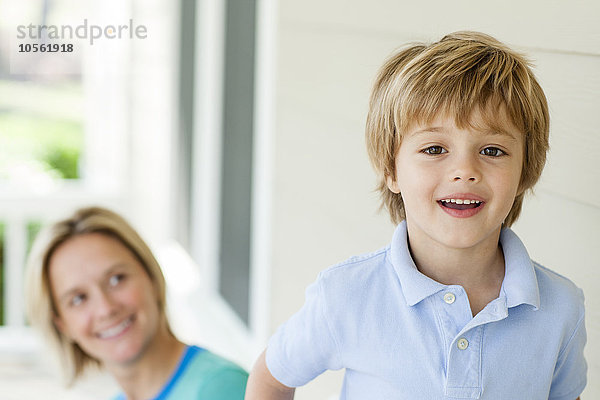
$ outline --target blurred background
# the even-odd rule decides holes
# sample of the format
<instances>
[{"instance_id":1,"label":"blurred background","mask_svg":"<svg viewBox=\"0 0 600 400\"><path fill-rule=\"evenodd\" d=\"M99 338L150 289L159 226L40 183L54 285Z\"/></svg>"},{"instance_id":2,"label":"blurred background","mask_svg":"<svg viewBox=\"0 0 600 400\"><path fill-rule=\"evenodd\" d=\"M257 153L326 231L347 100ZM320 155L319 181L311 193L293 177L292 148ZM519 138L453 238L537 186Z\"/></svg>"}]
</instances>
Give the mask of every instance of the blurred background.
<instances>
[{"instance_id":1,"label":"blurred background","mask_svg":"<svg viewBox=\"0 0 600 400\"><path fill-rule=\"evenodd\" d=\"M184 339L213 349L249 369L275 329L303 305L305 287L314 281L319 271L352 255L377 249L389 243L394 227L379 209L374 177L365 152L363 134L369 91L378 68L389 54L406 42L439 40L446 33L464 29L484 31L529 55L549 100L551 115L551 149L545 172L514 228L529 248L531 257L573 280L586 293L589 373L584 399L600 398L600 248L600 167L598 163L600 91L600 4L593 1L504 1L501 8L488 2L462 1L411 2L383 0L322 0L318 1L226 0L0 0L0 399L76 399L105 399L117 390L112 379L96 373L70 391L61 387L58 371L37 337L28 327L23 308L23 266L31 241L41 226L83 205L102 204L123 213L151 244L161 261L169 286L170 313L176 333ZM67 55L29 54L27 59L16 54L17 25L81 25L84 20L101 26L133 23L147 27L147 38L100 39L92 45L84 40L73 40L75 51ZM344 371L328 372L297 392L298 400L337 398Z\"/></svg>"}]
</instances>

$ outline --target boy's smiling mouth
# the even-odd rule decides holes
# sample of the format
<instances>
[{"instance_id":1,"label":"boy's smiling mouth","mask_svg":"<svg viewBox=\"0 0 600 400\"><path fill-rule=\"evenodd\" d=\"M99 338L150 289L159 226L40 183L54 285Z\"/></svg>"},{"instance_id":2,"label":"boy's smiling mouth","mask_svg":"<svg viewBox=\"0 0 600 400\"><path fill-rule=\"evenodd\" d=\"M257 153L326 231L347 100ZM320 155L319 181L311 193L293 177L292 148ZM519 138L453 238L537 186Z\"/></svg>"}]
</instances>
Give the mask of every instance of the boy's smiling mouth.
<instances>
[{"instance_id":1,"label":"boy's smiling mouth","mask_svg":"<svg viewBox=\"0 0 600 400\"><path fill-rule=\"evenodd\" d=\"M444 199L438 201L441 205L441 206L453 209L460 210L471 209L479 207L484 203L478 200L448 199Z\"/></svg>"},{"instance_id":2,"label":"boy's smiling mouth","mask_svg":"<svg viewBox=\"0 0 600 400\"><path fill-rule=\"evenodd\" d=\"M467 218L479 213L486 203L482 198L473 194L463 193L457 193L437 200L437 202L442 209L448 214L457 218Z\"/></svg>"}]
</instances>

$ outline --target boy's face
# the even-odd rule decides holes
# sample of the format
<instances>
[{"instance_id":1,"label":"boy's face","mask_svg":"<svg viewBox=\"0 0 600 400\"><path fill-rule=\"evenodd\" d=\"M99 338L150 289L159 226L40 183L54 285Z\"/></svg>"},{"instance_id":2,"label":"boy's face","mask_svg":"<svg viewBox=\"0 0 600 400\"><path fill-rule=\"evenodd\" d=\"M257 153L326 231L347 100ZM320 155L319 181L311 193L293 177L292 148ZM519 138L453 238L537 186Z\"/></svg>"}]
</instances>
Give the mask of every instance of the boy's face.
<instances>
[{"instance_id":1,"label":"boy's face","mask_svg":"<svg viewBox=\"0 0 600 400\"><path fill-rule=\"evenodd\" d=\"M438 116L435 120L428 124L414 126L404 136L395 161L396 177L388 177L388 186L393 192L402 194L409 234L415 233L414 237L431 239L448 248L470 248L486 240L496 240L502 224L509 212L518 193L523 159L523 135L505 118L497 122L505 128L500 132L489 129L477 130L470 127L459 129L451 117ZM475 111L472 122L476 126L484 126L479 113Z\"/></svg>"}]
</instances>

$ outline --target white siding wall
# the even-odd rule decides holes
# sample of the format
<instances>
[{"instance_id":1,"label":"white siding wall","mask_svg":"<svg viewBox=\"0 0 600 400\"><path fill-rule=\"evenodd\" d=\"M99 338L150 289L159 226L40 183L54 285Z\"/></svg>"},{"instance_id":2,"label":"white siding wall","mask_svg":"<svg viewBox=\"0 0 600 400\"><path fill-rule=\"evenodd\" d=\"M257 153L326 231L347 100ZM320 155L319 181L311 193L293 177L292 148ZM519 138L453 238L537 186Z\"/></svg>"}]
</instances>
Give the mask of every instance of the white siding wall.
<instances>
[{"instance_id":1,"label":"white siding wall","mask_svg":"<svg viewBox=\"0 0 600 400\"><path fill-rule=\"evenodd\" d=\"M447 33L463 29L480 30L528 53L537 66L536 71L549 99L552 118L550 158L536 195L527 201L521 219L514 228L524 240L533 258L570 278L585 291L587 308L589 383L583 398L600 398L600 296L595 288L600 285L600 173L597 151L600 147L600 125L597 120L600 100L600 2L506 1L500 6L485 2L450 2L437 0L425 3L394 1L305 0L301 2L280 2L278 15L277 78L273 206L270 332L302 306L305 287L313 281L320 270L351 255L380 248L389 241L393 227L384 213L377 213L378 201L374 191L374 177L364 149L363 129L370 87L378 67L396 47L413 40L437 40ZM326 374L297 392L297 399L322 399L339 392L342 373Z\"/></svg>"}]
</instances>

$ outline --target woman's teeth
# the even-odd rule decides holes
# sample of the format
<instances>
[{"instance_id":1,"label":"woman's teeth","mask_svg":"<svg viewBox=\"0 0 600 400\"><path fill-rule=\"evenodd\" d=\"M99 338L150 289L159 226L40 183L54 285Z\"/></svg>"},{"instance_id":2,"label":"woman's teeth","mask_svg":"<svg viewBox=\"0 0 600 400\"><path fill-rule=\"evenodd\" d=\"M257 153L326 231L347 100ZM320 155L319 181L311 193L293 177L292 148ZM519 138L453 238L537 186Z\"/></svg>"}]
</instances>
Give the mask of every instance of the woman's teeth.
<instances>
[{"instance_id":1,"label":"woman's teeth","mask_svg":"<svg viewBox=\"0 0 600 400\"><path fill-rule=\"evenodd\" d=\"M132 318L130 317L125 320L119 324L113 327L99 332L97 335L100 339L105 339L113 337L118 335L121 333L130 326L132 322Z\"/></svg>"}]
</instances>

